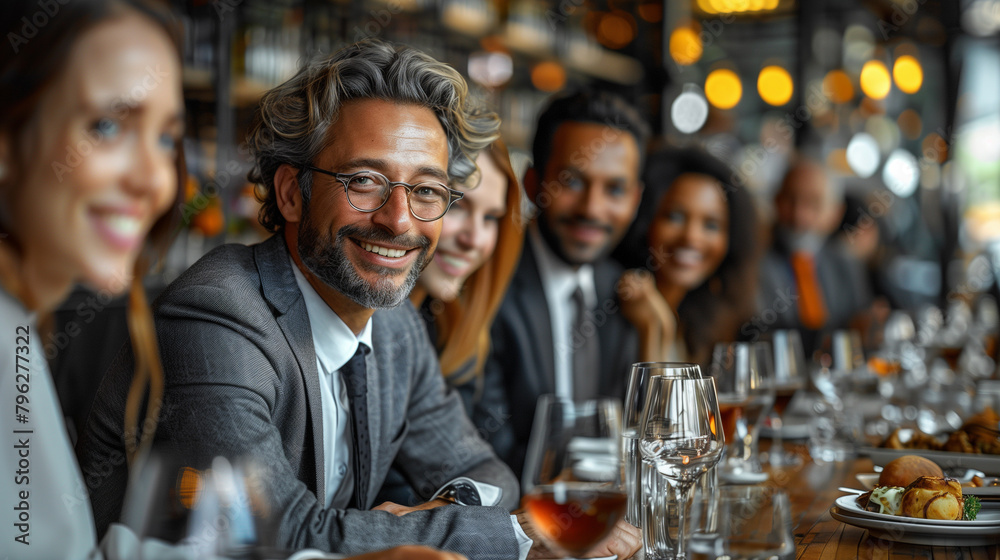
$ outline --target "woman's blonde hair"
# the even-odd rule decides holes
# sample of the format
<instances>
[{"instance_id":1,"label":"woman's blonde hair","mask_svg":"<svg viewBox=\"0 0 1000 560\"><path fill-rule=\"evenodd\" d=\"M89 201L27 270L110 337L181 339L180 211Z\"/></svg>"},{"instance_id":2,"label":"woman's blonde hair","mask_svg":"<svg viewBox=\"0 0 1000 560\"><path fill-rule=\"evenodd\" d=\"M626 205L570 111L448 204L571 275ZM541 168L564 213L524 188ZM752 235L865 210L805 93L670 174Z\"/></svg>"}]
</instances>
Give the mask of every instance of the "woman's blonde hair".
<instances>
[{"instance_id":1,"label":"woman's blonde hair","mask_svg":"<svg viewBox=\"0 0 1000 560\"><path fill-rule=\"evenodd\" d=\"M497 139L484 151L507 178L506 213L500 223L496 247L492 257L467 279L459 296L450 302L432 301L430 308L437 334L437 344L442 371L450 384L457 386L481 376L483 365L489 351L490 327L502 301L519 260L523 243L525 227L522 214L522 203L524 196L521 186L511 165L508 151L502 140ZM474 368L470 370L463 367L474 357L476 361Z\"/></svg>"}]
</instances>

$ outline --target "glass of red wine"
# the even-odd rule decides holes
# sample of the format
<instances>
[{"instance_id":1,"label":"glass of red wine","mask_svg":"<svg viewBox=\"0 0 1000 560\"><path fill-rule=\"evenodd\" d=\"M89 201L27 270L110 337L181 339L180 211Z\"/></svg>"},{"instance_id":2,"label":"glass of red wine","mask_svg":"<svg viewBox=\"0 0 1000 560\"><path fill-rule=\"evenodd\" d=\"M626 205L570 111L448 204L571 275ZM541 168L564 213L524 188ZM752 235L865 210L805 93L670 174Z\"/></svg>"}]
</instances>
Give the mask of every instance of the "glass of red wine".
<instances>
[{"instance_id":1,"label":"glass of red wine","mask_svg":"<svg viewBox=\"0 0 1000 560\"><path fill-rule=\"evenodd\" d=\"M623 481L620 446L622 413L620 403L614 399L599 399L577 402L552 395L543 395L539 400L529 444L522 482L524 510L548 547L562 556L581 557L591 551L605 539L625 513L626 497Z\"/></svg>"}]
</instances>

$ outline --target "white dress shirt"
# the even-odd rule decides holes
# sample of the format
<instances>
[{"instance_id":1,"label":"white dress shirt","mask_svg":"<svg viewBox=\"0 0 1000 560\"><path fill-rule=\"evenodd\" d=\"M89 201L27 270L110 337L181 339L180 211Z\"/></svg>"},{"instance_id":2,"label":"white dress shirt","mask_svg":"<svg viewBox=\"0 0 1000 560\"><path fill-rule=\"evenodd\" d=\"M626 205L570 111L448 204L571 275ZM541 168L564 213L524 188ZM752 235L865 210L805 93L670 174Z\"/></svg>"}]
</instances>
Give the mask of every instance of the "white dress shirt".
<instances>
[{"instance_id":1,"label":"white dress shirt","mask_svg":"<svg viewBox=\"0 0 1000 560\"><path fill-rule=\"evenodd\" d=\"M552 334L555 365L554 377L556 394L561 397L573 399L573 357L572 330L576 316L573 294L578 287L582 290L587 307L594 310L597 300L593 266L586 264L576 267L565 262L552 251L542 237L535 224L532 225L529 231L529 239L535 255L549 311Z\"/></svg>"},{"instance_id":2,"label":"white dress shirt","mask_svg":"<svg viewBox=\"0 0 1000 560\"><path fill-rule=\"evenodd\" d=\"M371 318L357 336L328 305L308 282L293 260L292 267L299 288L302 293L309 318L318 369L323 423L324 447L325 507L329 507L349 469L351 449L349 445L351 425L350 408L345 385L338 371L355 355L360 343L372 349L371 330Z\"/></svg>"},{"instance_id":3,"label":"white dress shirt","mask_svg":"<svg viewBox=\"0 0 1000 560\"><path fill-rule=\"evenodd\" d=\"M325 482L326 486L325 507L329 507L347 472L350 459L350 450L347 435L350 429L350 408L345 386L340 375L333 375L353 357L361 343L373 349L371 334L371 318L366 324L361 333L356 336L310 285L293 260L292 267L299 288L303 295L309 319L318 366L323 416ZM472 481L479 489L483 505L495 505L502 498L498 487L482 482ZM520 526L513 514L511 520L519 546L519 560L525 560L532 543Z\"/></svg>"}]
</instances>

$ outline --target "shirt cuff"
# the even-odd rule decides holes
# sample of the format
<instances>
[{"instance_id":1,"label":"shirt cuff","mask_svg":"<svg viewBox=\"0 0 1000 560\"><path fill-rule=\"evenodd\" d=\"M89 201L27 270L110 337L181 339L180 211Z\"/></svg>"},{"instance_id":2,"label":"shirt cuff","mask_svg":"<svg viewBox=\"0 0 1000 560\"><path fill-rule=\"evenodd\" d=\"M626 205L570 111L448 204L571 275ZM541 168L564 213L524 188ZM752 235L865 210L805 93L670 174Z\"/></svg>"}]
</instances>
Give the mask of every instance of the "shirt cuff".
<instances>
[{"instance_id":1,"label":"shirt cuff","mask_svg":"<svg viewBox=\"0 0 1000 560\"><path fill-rule=\"evenodd\" d=\"M510 517L514 530L519 550L518 560L526 560L529 552L534 541L528 537L522 528L515 515L511 515Z\"/></svg>"},{"instance_id":2,"label":"shirt cuff","mask_svg":"<svg viewBox=\"0 0 1000 560\"><path fill-rule=\"evenodd\" d=\"M474 486L480 500L481 506L495 506L500 503L503 493L502 488L485 482L478 482L466 477L458 477L445 484L433 494L437 496L453 485L462 482L470 484Z\"/></svg>"}]
</instances>

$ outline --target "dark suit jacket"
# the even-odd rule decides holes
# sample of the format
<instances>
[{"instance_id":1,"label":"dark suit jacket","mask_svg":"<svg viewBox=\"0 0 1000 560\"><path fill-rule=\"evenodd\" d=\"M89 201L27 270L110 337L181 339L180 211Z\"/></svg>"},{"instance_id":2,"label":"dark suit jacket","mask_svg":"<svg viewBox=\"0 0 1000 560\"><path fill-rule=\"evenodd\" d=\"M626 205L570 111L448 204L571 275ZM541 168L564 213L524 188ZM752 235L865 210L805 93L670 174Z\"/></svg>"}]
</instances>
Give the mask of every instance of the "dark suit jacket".
<instances>
[{"instance_id":1,"label":"dark suit jacket","mask_svg":"<svg viewBox=\"0 0 1000 560\"><path fill-rule=\"evenodd\" d=\"M522 470L538 396L555 392L554 369L554 347L549 309L531 242L526 239L520 262L491 329L492 350L485 367L486 391L503 390L508 408L501 417L503 422L497 422L489 429L480 428L503 459L520 475ZM598 388L601 395L623 398L630 366L638 359L638 344L635 330L622 314L615 287L623 271L621 266L609 259L594 263L595 285L598 302L594 317L600 344L600 377Z\"/></svg>"},{"instance_id":2,"label":"dark suit jacket","mask_svg":"<svg viewBox=\"0 0 1000 560\"><path fill-rule=\"evenodd\" d=\"M742 335L754 339L772 329L799 329L803 335L803 344L808 355L818 345L820 332L847 327L856 314L870 306L872 301L871 287L868 282L862 265L855 259L834 239L829 239L814 257L817 275L827 312L827 322L818 332L802 328L798 306L798 289L791 263L791 251L778 241L769 249L761 263L761 280L758 306L760 310L752 321L741 328Z\"/></svg>"},{"instance_id":3,"label":"dark suit jacket","mask_svg":"<svg viewBox=\"0 0 1000 560\"><path fill-rule=\"evenodd\" d=\"M261 471L259 490L271 512L262 542L286 549L314 548L351 554L408 543L422 543L463 553L472 558L516 558L518 548L508 512L517 503L517 481L476 432L466 417L458 395L446 389L435 354L419 316L409 304L376 312L373 318L373 351L368 357L368 403L372 457L367 508L394 460L417 491L426 497L448 480L463 475L503 487L505 500L501 507L464 508L451 506L399 517L384 512L324 508L324 442L316 358L305 304L295 280L283 237L276 236L256 246L227 245L210 252L169 287L153 306L166 379L166 391L155 441L174 456L204 466L215 455L252 460ZM107 459L122 456L123 410L132 370L131 353L127 348L104 380L78 451L82 469L87 474L99 533L119 516L128 475L126 463Z\"/></svg>"}]
</instances>

